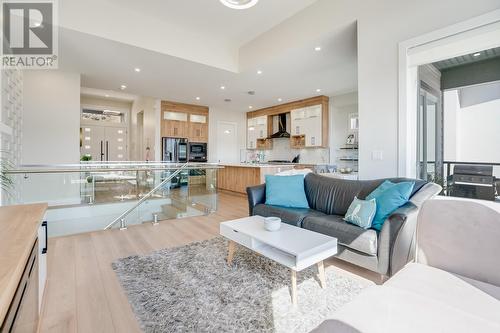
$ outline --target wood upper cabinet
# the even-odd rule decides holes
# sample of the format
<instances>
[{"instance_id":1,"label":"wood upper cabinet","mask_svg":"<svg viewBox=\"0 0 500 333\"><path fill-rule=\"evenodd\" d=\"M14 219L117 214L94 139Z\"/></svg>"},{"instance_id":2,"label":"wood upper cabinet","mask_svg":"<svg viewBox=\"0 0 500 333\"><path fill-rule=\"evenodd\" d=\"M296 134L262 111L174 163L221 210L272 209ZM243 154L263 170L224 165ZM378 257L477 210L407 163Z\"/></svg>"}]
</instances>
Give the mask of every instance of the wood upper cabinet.
<instances>
[{"instance_id":1,"label":"wood upper cabinet","mask_svg":"<svg viewBox=\"0 0 500 333\"><path fill-rule=\"evenodd\" d=\"M192 142L208 142L208 124L206 115L191 114L189 118L189 140Z\"/></svg>"},{"instance_id":2,"label":"wood upper cabinet","mask_svg":"<svg viewBox=\"0 0 500 333\"><path fill-rule=\"evenodd\" d=\"M189 141L194 142L208 142L208 107L202 106L179 103L167 101L162 101L161 105L162 109L162 116L161 133L162 137L167 137L188 138Z\"/></svg>"},{"instance_id":3,"label":"wood upper cabinet","mask_svg":"<svg viewBox=\"0 0 500 333\"><path fill-rule=\"evenodd\" d=\"M184 138L188 137L188 114L186 113L167 111L163 111L162 130L162 137L173 137Z\"/></svg>"}]
</instances>

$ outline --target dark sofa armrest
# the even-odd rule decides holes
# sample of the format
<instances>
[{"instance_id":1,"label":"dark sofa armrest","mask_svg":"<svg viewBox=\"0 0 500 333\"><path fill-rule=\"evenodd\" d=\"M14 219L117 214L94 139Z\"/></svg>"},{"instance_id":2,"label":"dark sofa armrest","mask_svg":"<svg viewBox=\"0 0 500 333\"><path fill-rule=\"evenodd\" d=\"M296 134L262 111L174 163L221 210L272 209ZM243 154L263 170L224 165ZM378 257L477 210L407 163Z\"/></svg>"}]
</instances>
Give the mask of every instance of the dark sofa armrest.
<instances>
[{"instance_id":1,"label":"dark sofa armrest","mask_svg":"<svg viewBox=\"0 0 500 333\"><path fill-rule=\"evenodd\" d=\"M249 216L253 216L253 209L256 205L265 203L266 199L266 185L264 184L263 184L251 187L247 187L246 191L247 191L249 210Z\"/></svg>"},{"instance_id":2,"label":"dark sofa armrest","mask_svg":"<svg viewBox=\"0 0 500 333\"><path fill-rule=\"evenodd\" d=\"M414 259L415 249L415 234L417 221L417 217L419 209L415 204L408 202L390 215L385 222L378 236L378 246L379 272L386 272L385 275L391 276L405 266L406 264Z\"/></svg>"}]
</instances>

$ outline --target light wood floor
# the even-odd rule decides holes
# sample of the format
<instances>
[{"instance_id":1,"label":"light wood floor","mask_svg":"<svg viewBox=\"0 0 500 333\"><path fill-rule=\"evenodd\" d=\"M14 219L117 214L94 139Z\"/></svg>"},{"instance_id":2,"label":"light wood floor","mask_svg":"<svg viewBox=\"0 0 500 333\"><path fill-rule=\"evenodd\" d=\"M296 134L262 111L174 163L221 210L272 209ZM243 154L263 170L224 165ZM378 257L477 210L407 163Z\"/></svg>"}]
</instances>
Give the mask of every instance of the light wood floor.
<instances>
[{"instance_id":1,"label":"light wood floor","mask_svg":"<svg viewBox=\"0 0 500 333\"><path fill-rule=\"evenodd\" d=\"M48 257L48 275L41 320L41 332L141 332L128 301L110 264L116 259L136 254L146 254L159 249L182 245L195 241L208 239L218 235L220 222L249 215L246 197L235 194L220 193L217 213L206 216L164 221L157 226L149 224L130 226L127 231L111 230L94 232L50 239ZM380 279L378 275L337 260L330 260L326 265L333 265L378 283Z\"/></svg>"}]
</instances>

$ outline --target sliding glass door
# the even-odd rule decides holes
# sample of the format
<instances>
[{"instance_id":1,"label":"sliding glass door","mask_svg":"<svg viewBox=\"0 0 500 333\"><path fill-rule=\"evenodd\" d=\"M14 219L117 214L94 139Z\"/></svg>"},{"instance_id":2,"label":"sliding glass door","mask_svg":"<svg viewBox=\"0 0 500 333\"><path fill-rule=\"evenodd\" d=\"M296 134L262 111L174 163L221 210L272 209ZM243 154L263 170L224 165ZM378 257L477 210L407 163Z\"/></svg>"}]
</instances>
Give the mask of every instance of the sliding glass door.
<instances>
[{"instance_id":1,"label":"sliding glass door","mask_svg":"<svg viewBox=\"0 0 500 333\"><path fill-rule=\"evenodd\" d=\"M440 92L434 90L423 82L420 82L421 87L419 94L418 118L417 125L417 176L422 179L439 183L442 183L443 164L442 133L443 135L442 116L442 112Z\"/></svg>"}]
</instances>

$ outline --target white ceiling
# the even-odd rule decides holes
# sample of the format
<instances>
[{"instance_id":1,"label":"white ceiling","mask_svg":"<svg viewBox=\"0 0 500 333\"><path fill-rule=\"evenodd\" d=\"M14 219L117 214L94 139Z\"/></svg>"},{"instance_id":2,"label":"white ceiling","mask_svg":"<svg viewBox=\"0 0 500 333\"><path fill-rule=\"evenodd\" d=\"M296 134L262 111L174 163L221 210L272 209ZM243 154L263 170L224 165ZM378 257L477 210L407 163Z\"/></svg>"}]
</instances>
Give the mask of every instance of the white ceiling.
<instances>
[{"instance_id":1,"label":"white ceiling","mask_svg":"<svg viewBox=\"0 0 500 333\"><path fill-rule=\"evenodd\" d=\"M261 0L252 8L245 10L234 10L222 5L219 0L149 0L145 1L129 0L103 0L113 5L118 6L154 19L168 23L196 33L211 36L215 39L222 40L229 46L239 47L263 33L317 1L318 0Z\"/></svg>"},{"instance_id":2,"label":"white ceiling","mask_svg":"<svg viewBox=\"0 0 500 333\"><path fill-rule=\"evenodd\" d=\"M218 59L217 55L227 51L223 45L237 44L237 53L242 56L242 46L250 39L258 40L277 27L284 20L293 27L294 19L300 20L300 14L295 14L316 0L286 0L287 6L283 6L284 0L261 0L255 7L243 11L231 10L220 4L219 0L193 0L189 1L159 0L140 1L126 0L101 0L107 15L101 14L86 22L75 12L87 10L78 0L67 0L61 14L64 28L60 28L59 63L62 70L79 72L82 76L82 86L116 92L122 83L128 86L125 93L246 112L251 104L256 109L278 104L277 98L282 98L284 102L320 95L332 96L357 90L357 56L356 23L332 24L328 31L311 29L296 34L309 34L310 38L293 40L294 30L285 38L289 42L286 48L267 49L267 44L257 49L245 44L245 52L267 55L264 57L252 57L253 62L246 62L244 70L224 70L232 66L218 66L205 59ZM142 23L146 24L148 16L156 24L163 20L171 26L177 26L175 33L169 31L170 35L178 33L173 42L183 41L177 49L149 47L141 44L141 34L127 38L128 34L117 27L125 22L106 16L119 6L121 16L134 21L134 27L140 28ZM202 46L205 53L199 62L190 55L194 39L183 38L185 33L189 36L197 32L206 36ZM162 36L146 36L150 42L163 42ZM255 97L245 93L251 90L256 91ZM314 51L314 46L322 46L321 52ZM220 40L212 45L209 37ZM141 68L140 74L134 71L135 66ZM263 70L263 75L257 75L257 70ZM223 102L227 98L232 99L231 103ZM225 90L220 89L221 85L227 86ZM106 25L115 29L104 29ZM68 28L72 23L75 28Z\"/></svg>"}]
</instances>

